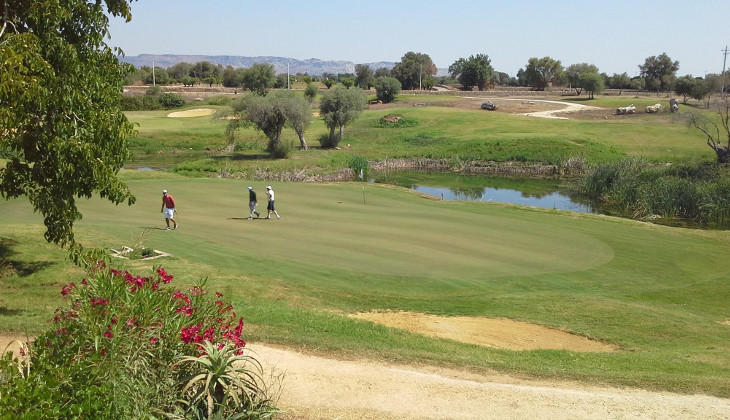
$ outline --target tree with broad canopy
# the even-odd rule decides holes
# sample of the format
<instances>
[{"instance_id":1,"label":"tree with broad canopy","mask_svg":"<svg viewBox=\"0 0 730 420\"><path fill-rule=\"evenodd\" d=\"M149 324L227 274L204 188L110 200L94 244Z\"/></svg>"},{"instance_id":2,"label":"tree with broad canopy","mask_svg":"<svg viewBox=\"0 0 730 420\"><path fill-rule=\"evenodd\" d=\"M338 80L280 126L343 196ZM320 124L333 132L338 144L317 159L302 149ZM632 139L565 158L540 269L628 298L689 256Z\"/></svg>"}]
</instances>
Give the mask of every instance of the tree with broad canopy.
<instances>
[{"instance_id":1,"label":"tree with broad canopy","mask_svg":"<svg viewBox=\"0 0 730 420\"><path fill-rule=\"evenodd\" d=\"M539 59L535 57L529 59L524 72L527 84L538 90L544 90L555 81L560 80L563 74L563 67L560 61L547 56Z\"/></svg>"},{"instance_id":2,"label":"tree with broad canopy","mask_svg":"<svg viewBox=\"0 0 730 420\"><path fill-rule=\"evenodd\" d=\"M653 56L646 58L644 64L638 66L640 70L640 76L644 78L647 88L658 91L669 91L673 88L676 77L676 73L679 68L679 61L673 61L665 52L658 56Z\"/></svg>"},{"instance_id":3,"label":"tree with broad canopy","mask_svg":"<svg viewBox=\"0 0 730 420\"><path fill-rule=\"evenodd\" d=\"M488 84L494 84L496 79L495 73L488 55L484 54L477 54L476 56L472 55L467 59L461 58L454 62L449 68L449 73L461 83L464 90L471 90L475 85L479 91L483 91Z\"/></svg>"},{"instance_id":4,"label":"tree with broad canopy","mask_svg":"<svg viewBox=\"0 0 730 420\"><path fill-rule=\"evenodd\" d=\"M320 103L320 112L326 125L330 130L329 136L327 136L322 145L324 148L335 148L344 137L344 126L359 117L366 105L366 95L361 89L357 88L349 89L342 87L336 87L336 88L323 94ZM335 129L339 129L339 134L335 133Z\"/></svg>"},{"instance_id":5,"label":"tree with broad canopy","mask_svg":"<svg viewBox=\"0 0 730 420\"><path fill-rule=\"evenodd\" d=\"M47 241L78 249L74 240L73 224L83 216L76 207L76 198L90 198L96 194L116 204L126 202L131 205L136 201L129 188L118 177L118 172L130 155L126 141L133 133L133 127L120 108L123 85L130 66L119 63L117 56L121 51L105 45L110 16L131 20L130 0L53 0L43 1L21 0L1 0L2 22L0 32L0 156L8 161L0 170L0 195L7 199L25 196L36 211L42 214L47 230L44 235Z\"/></svg>"}]
</instances>

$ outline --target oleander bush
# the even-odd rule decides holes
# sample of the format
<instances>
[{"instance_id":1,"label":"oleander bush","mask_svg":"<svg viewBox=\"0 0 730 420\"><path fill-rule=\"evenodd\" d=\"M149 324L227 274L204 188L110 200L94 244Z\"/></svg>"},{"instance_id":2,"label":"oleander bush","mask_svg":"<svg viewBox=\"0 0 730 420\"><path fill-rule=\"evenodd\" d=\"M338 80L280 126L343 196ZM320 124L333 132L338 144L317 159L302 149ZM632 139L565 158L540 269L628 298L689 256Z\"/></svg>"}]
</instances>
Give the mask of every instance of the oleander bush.
<instances>
[{"instance_id":1,"label":"oleander bush","mask_svg":"<svg viewBox=\"0 0 730 420\"><path fill-rule=\"evenodd\" d=\"M60 291L67 298L67 305L56 310L52 328L21 349L21 354L6 353L0 360L0 418L31 418L36 419L79 418L119 419L142 418L263 418L276 412L260 366L245 348L245 341L241 338L243 321L218 292L211 297L203 280L187 291L176 290L168 285L174 277L158 267L149 278L109 268L103 261L89 269L89 275L78 284L69 283ZM218 386L210 398L199 398L205 393L196 380L207 368ZM219 361L214 365L207 363L212 357Z\"/></svg>"}]
</instances>

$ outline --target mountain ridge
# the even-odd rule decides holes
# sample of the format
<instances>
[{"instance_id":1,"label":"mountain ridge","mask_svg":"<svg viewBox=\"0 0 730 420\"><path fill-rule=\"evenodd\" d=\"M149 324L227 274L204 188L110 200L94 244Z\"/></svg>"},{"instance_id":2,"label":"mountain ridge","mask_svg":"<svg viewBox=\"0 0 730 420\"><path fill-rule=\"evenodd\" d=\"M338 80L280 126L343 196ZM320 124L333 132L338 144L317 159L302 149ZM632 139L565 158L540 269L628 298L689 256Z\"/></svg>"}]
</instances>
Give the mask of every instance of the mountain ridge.
<instances>
[{"instance_id":1,"label":"mountain ridge","mask_svg":"<svg viewBox=\"0 0 730 420\"><path fill-rule=\"evenodd\" d=\"M152 54L140 54L135 56L118 56L119 61L131 64L138 68L144 66L152 66L166 68L182 62L193 64L202 61L207 61L215 65L230 66L235 68L244 67L250 67L254 64L259 63L272 64L276 73L320 75L324 73L339 74L354 74L356 64L350 61L338 60L324 60L313 58L301 60L286 57L268 56L207 55ZM372 70L382 68L393 68L396 63L382 61L370 63L357 63L369 65Z\"/></svg>"}]
</instances>

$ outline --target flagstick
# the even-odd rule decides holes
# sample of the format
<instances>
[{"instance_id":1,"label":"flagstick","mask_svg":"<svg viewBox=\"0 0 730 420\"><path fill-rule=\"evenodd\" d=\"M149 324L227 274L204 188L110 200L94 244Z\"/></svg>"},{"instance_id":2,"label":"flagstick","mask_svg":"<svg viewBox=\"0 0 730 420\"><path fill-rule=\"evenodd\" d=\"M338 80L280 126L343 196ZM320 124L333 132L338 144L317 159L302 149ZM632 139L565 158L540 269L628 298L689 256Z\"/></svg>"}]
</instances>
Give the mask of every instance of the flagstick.
<instances>
[{"instance_id":1,"label":"flagstick","mask_svg":"<svg viewBox=\"0 0 730 420\"><path fill-rule=\"evenodd\" d=\"M362 168L361 167L359 176L361 180L361 182L364 182L364 172ZM365 206L365 199L364 184L362 185L363 199L363 203Z\"/></svg>"}]
</instances>

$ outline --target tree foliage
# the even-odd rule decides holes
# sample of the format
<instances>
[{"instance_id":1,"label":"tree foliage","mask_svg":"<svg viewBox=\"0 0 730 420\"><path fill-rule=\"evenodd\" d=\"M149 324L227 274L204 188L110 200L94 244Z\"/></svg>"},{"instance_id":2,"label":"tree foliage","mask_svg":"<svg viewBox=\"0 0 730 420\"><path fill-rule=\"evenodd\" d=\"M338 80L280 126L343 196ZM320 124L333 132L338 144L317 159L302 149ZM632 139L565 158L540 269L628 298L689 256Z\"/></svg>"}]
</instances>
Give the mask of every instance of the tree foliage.
<instances>
[{"instance_id":1,"label":"tree foliage","mask_svg":"<svg viewBox=\"0 0 730 420\"><path fill-rule=\"evenodd\" d=\"M2 65L0 80L0 156L9 160L4 168L0 168L0 195L6 199L26 196L35 210L43 215L47 240L61 245L74 244L73 223L82 217L76 206L76 198L89 198L96 193L116 204L126 201L131 205L135 200L129 189L118 177L118 172L130 155L127 146L127 139L133 132L133 126L122 112L119 102L128 66L119 65L117 51L103 43L108 34L108 16L131 19L130 4L125 0L86 1L82 0L31 1L5 0L2 4L4 14L0 31L0 61Z\"/></svg>"},{"instance_id":2,"label":"tree foliage","mask_svg":"<svg viewBox=\"0 0 730 420\"><path fill-rule=\"evenodd\" d=\"M330 130L329 135L323 143L322 147L336 147L342 139L344 135L344 128L346 125L359 117L366 105L366 95L360 88L348 89L342 87L338 87L323 94L320 103L320 113L326 125ZM340 129L338 133L334 133L336 129Z\"/></svg>"},{"instance_id":3,"label":"tree foliage","mask_svg":"<svg viewBox=\"0 0 730 420\"><path fill-rule=\"evenodd\" d=\"M300 150L306 150L308 149L304 134L306 130L310 125L313 117L312 112L311 103L305 95L289 90L281 92L282 99L286 99L284 112L287 119L286 125L290 127L296 132L300 142ZM311 82L308 86L312 86Z\"/></svg>"},{"instance_id":4,"label":"tree foliage","mask_svg":"<svg viewBox=\"0 0 730 420\"><path fill-rule=\"evenodd\" d=\"M245 127L252 126L263 132L269 141L267 151L278 157L286 157L289 151L282 148L281 136L284 127L288 125L297 133L302 149L307 149L304 133L311 123L312 116L310 104L303 95L290 90L276 90L265 96L260 96L254 93L249 93L243 96L233 104L233 118L229 120L227 131L230 139L241 126Z\"/></svg>"},{"instance_id":5,"label":"tree foliage","mask_svg":"<svg viewBox=\"0 0 730 420\"><path fill-rule=\"evenodd\" d=\"M676 80L674 89L675 93L683 97L683 103L686 104L688 99L693 96L693 92L694 92L697 81L695 78L690 75L685 76L681 77Z\"/></svg>"},{"instance_id":6,"label":"tree foliage","mask_svg":"<svg viewBox=\"0 0 730 420\"><path fill-rule=\"evenodd\" d=\"M421 53L416 53L411 51L406 53L402 58L400 62L396 63L392 71L392 76L400 81L403 89L408 90L412 90L420 87L423 78L427 76L432 76L436 74L438 69L432 61L429 55Z\"/></svg>"},{"instance_id":7,"label":"tree foliage","mask_svg":"<svg viewBox=\"0 0 730 420\"><path fill-rule=\"evenodd\" d=\"M576 87L582 88L579 84L580 76L584 73L594 73L598 74L599 70L597 66L591 64L585 63L579 63L575 64L572 64L565 69L564 74L565 77L570 86L575 88Z\"/></svg>"},{"instance_id":8,"label":"tree foliage","mask_svg":"<svg viewBox=\"0 0 730 420\"><path fill-rule=\"evenodd\" d=\"M601 75L596 72L584 72L586 73L581 73L577 81L577 85L581 88L589 92L589 99L593 99L595 93L599 93L603 91L605 86L604 83L604 79Z\"/></svg>"},{"instance_id":9,"label":"tree foliage","mask_svg":"<svg viewBox=\"0 0 730 420\"><path fill-rule=\"evenodd\" d=\"M497 79L489 57L485 54L477 54L476 56L472 55L467 59L461 58L454 62L449 68L449 73L461 83L464 90L471 90L475 85L480 92L489 84L494 84Z\"/></svg>"},{"instance_id":10,"label":"tree foliage","mask_svg":"<svg viewBox=\"0 0 730 420\"><path fill-rule=\"evenodd\" d=\"M316 97L318 93L318 87L314 84L312 83L308 83L304 91L304 95L308 100L310 104L313 102Z\"/></svg>"},{"instance_id":11,"label":"tree foliage","mask_svg":"<svg viewBox=\"0 0 730 420\"><path fill-rule=\"evenodd\" d=\"M265 96L269 89L273 87L276 80L276 76L274 70L274 65L263 63L254 63L251 68L243 69L241 73L240 86L253 92L261 96Z\"/></svg>"},{"instance_id":12,"label":"tree foliage","mask_svg":"<svg viewBox=\"0 0 730 420\"><path fill-rule=\"evenodd\" d=\"M369 65L362 64L356 64L355 69L356 76L355 85L363 89L370 89L373 85L375 79L373 70L371 69Z\"/></svg>"},{"instance_id":13,"label":"tree foliage","mask_svg":"<svg viewBox=\"0 0 730 420\"><path fill-rule=\"evenodd\" d=\"M271 151L275 149L277 144L281 142L281 133L286 122L285 103L280 93L285 91L275 91L271 95L261 96L254 93L249 93L243 96L233 104L233 110L235 118L229 120L229 124L227 130L230 135L242 125L245 127L252 126L263 132L269 141L267 150Z\"/></svg>"},{"instance_id":14,"label":"tree foliage","mask_svg":"<svg viewBox=\"0 0 730 420\"><path fill-rule=\"evenodd\" d=\"M674 84L676 77L676 73L679 68L679 61L673 61L665 52L658 56L653 56L646 58L644 64L638 66L640 70L640 75L646 80L646 88L658 91L670 91Z\"/></svg>"},{"instance_id":15,"label":"tree foliage","mask_svg":"<svg viewBox=\"0 0 730 420\"><path fill-rule=\"evenodd\" d=\"M535 57L529 59L525 69L524 75L527 84L538 90L544 90L554 82L562 77L563 71L563 67L560 61L547 56L539 59Z\"/></svg>"},{"instance_id":16,"label":"tree foliage","mask_svg":"<svg viewBox=\"0 0 730 420\"><path fill-rule=\"evenodd\" d=\"M376 91L376 95L378 99L385 103L392 102L395 98L401 91L401 84L399 80L392 77L378 77L374 83L374 87Z\"/></svg>"}]
</instances>

